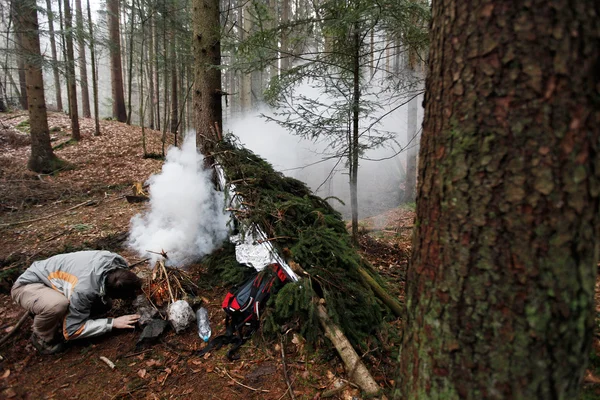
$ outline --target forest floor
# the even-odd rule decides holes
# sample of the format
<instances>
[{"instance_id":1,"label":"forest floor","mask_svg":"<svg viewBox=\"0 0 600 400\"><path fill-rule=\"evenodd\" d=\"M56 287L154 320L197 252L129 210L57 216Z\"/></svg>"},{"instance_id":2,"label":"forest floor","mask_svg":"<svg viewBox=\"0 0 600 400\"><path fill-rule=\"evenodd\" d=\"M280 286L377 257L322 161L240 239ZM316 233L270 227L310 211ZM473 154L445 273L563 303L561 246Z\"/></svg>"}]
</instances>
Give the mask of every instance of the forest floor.
<instances>
[{"instance_id":1,"label":"forest floor","mask_svg":"<svg viewBox=\"0 0 600 400\"><path fill-rule=\"evenodd\" d=\"M99 338L73 341L65 352L52 356L40 356L30 344L31 318L0 350L0 398L15 399L90 398L178 399L318 399L341 387L330 399L360 399L360 392L347 383L343 366L333 351L310 352L295 334L284 335L278 343L267 341L258 333L241 348L239 361L227 361L224 349L199 357L195 352L204 346L193 327L180 334L169 331L156 343L140 349L135 347L140 331L114 332ZM24 311L10 301L10 284L31 262L60 253L85 249L105 249L121 253L132 265L142 259L125 245L131 218L145 210L147 203L128 203L124 196L133 194L133 184L146 180L161 169L162 160L143 157L141 128L110 121L101 121L101 136L93 137L94 120L81 118L82 140L76 144L71 142L68 116L57 113L49 113L52 144L57 155L70 163L72 167L51 176L29 172L26 165L29 154L28 119L26 113L0 114L0 270L0 339L12 330ZM404 300L404 276L409 255L414 212L407 208L399 208L361 221L361 252L388 282L390 290L400 301ZM202 288L201 295L208 309L214 336L224 331L224 313L219 306L228 288L202 285L205 269L202 264L188 266L187 272ZM392 357L365 355L364 359L375 379L389 396L394 386L396 361ZM581 397L587 399L600 398L600 345L597 339ZM161 132L146 129L147 153L162 154ZM100 357L106 357L116 365L112 370ZM397 338L389 338L389 348L397 346ZM149 268L143 262L136 269ZM293 396L289 394L288 383L292 386ZM174 142L171 134L167 142Z\"/></svg>"},{"instance_id":2,"label":"forest floor","mask_svg":"<svg viewBox=\"0 0 600 400\"><path fill-rule=\"evenodd\" d=\"M333 351L309 352L300 338L290 333L274 344L257 334L241 348L239 361L227 361L224 349L199 357L195 352L204 346L193 327L179 334L169 330L159 342L141 349L135 347L140 330L113 332L102 337L71 342L65 352L51 356L40 356L30 344L31 322L30 318L0 350L0 398L22 399L65 398L73 399L104 398L168 399L173 398L206 399L274 399L291 398L284 374L284 362L295 399L315 399L333 388L346 387L329 398L351 399L360 397L360 391L347 383L342 364ZM71 167L54 175L36 174L26 169L29 153L28 118L25 112L0 115L0 277L0 339L12 330L24 311L10 300L9 288L20 272L34 261L60 253L85 249L106 249L120 253L132 264L142 259L125 244L131 218L145 210L148 203L128 203L124 196L133 194L133 184L144 181L161 170L161 159L143 157L141 128L112 121L101 121L101 136L93 136L94 123L93 119L80 119L82 138L77 144L70 141L70 124L67 116L59 113L48 114L52 144L58 157L69 162ZM389 282L392 293L402 300L404 276L414 215L411 209L398 209L379 216L361 221L361 251ZM205 270L202 264L188 266L187 272L202 288L201 295L208 309L214 337L224 330L224 314L220 305L228 288L202 285ZM364 357L376 380L389 395L396 379L395 359L368 355ZM161 132L146 129L147 153L162 154ZM116 364L114 370L101 360L101 355ZM135 269L149 268L145 262ZM174 142L170 134L167 142Z\"/></svg>"}]
</instances>

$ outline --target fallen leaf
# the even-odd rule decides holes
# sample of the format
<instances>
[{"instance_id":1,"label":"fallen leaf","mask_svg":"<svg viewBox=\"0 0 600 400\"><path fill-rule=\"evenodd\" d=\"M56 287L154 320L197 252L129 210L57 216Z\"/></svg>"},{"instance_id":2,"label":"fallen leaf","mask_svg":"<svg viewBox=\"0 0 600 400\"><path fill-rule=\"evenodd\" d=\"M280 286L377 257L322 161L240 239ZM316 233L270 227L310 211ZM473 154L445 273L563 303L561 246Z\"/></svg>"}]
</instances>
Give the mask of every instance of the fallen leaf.
<instances>
[{"instance_id":1,"label":"fallen leaf","mask_svg":"<svg viewBox=\"0 0 600 400\"><path fill-rule=\"evenodd\" d=\"M4 389L3 393L6 398L12 398L16 396L16 392L11 388L9 388L5 390Z\"/></svg>"},{"instance_id":2,"label":"fallen leaf","mask_svg":"<svg viewBox=\"0 0 600 400\"><path fill-rule=\"evenodd\" d=\"M3 374L1 377L1 379L5 379L9 376L11 372L10 369L7 369Z\"/></svg>"},{"instance_id":3,"label":"fallen leaf","mask_svg":"<svg viewBox=\"0 0 600 400\"><path fill-rule=\"evenodd\" d=\"M146 378L144 377L148 374L147 373L146 369L141 369L137 371L137 375L142 378Z\"/></svg>"},{"instance_id":4,"label":"fallen leaf","mask_svg":"<svg viewBox=\"0 0 600 400\"><path fill-rule=\"evenodd\" d=\"M192 360L192 364L197 365L202 365L203 363L202 361L198 360Z\"/></svg>"},{"instance_id":5,"label":"fallen leaf","mask_svg":"<svg viewBox=\"0 0 600 400\"><path fill-rule=\"evenodd\" d=\"M160 366L161 364L161 362L155 359L151 359L147 361L146 362L146 366L149 367L156 366Z\"/></svg>"}]
</instances>

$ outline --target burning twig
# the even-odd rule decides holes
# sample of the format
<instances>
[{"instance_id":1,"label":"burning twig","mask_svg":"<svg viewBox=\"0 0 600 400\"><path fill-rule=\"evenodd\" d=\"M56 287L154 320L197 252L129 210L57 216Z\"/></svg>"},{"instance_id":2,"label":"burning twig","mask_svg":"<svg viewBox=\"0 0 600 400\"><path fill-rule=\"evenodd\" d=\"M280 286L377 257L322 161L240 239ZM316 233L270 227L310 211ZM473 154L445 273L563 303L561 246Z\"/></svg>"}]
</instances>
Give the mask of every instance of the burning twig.
<instances>
[{"instance_id":1,"label":"burning twig","mask_svg":"<svg viewBox=\"0 0 600 400\"><path fill-rule=\"evenodd\" d=\"M145 250L149 253L161 255L164 259L168 259L168 256L166 252L162 249L161 248L161 252L156 252L148 250Z\"/></svg>"},{"instance_id":2,"label":"burning twig","mask_svg":"<svg viewBox=\"0 0 600 400\"><path fill-rule=\"evenodd\" d=\"M161 261L159 261L160 268L161 266L164 273L164 277L165 276L168 289L171 300L171 302L175 302L175 301L171 287L169 280L169 276L168 276L166 268L163 262Z\"/></svg>"}]
</instances>

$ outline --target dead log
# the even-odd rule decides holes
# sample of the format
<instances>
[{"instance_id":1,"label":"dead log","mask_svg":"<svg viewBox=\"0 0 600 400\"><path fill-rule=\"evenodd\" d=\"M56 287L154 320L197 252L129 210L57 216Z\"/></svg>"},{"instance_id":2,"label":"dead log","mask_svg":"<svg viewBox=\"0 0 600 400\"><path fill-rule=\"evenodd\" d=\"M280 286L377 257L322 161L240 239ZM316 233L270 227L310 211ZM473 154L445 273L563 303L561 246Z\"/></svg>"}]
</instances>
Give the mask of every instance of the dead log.
<instances>
[{"instance_id":1,"label":"dead log","mask_svg":"<svg viewBox=\"0 0 600 400\"><path fill-rule=\"evenodd\" d=\"M355 383L369 396L373 396L379 393L380 388L375 381L342 331L329 317L325 308L322 304L317 304L317 315L326 335L334 345L346 367L349 378Z\"/></svg>"},{"instance_id":2,"label":"dead log","mask_svg":"<svg viewBox=\"0 0 600 400\"><path fill-rule=\"evenodd\" d=\"M368 272L368 271L361 267L357 267L359 272L365 281L377 296L390 308L396 317L402 317L404 313L403 309L399 302L394 298L374 280L372 276Z\"/></svg>"}]
</instances>

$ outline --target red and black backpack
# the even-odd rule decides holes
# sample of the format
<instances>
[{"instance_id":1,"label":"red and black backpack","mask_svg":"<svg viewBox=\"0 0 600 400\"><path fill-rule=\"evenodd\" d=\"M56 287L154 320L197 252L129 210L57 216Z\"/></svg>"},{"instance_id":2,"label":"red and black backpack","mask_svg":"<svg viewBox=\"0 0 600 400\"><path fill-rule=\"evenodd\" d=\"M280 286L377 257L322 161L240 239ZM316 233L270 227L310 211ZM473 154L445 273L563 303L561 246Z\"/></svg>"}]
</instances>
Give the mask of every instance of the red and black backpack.
<instances>
[{"instance_id":1,"label":"red and black backpack","mask_svg":"<svg viewBox=\"0 0 600 400\"><path fill-rule=\"evenodd\" d=\"M212 350L217 350L225 344L235 344L226 355L231 360L239 358L234 354L241 346L259 328L261 315L267 301L275 289L288 281L287 276L279 264L272 264L259 272L233 292L229 291L221 304L226 314L226 330L225 334L213 338L205 348L200 351L199 355L203 355Z\"/></svg>"}]
</instances>

